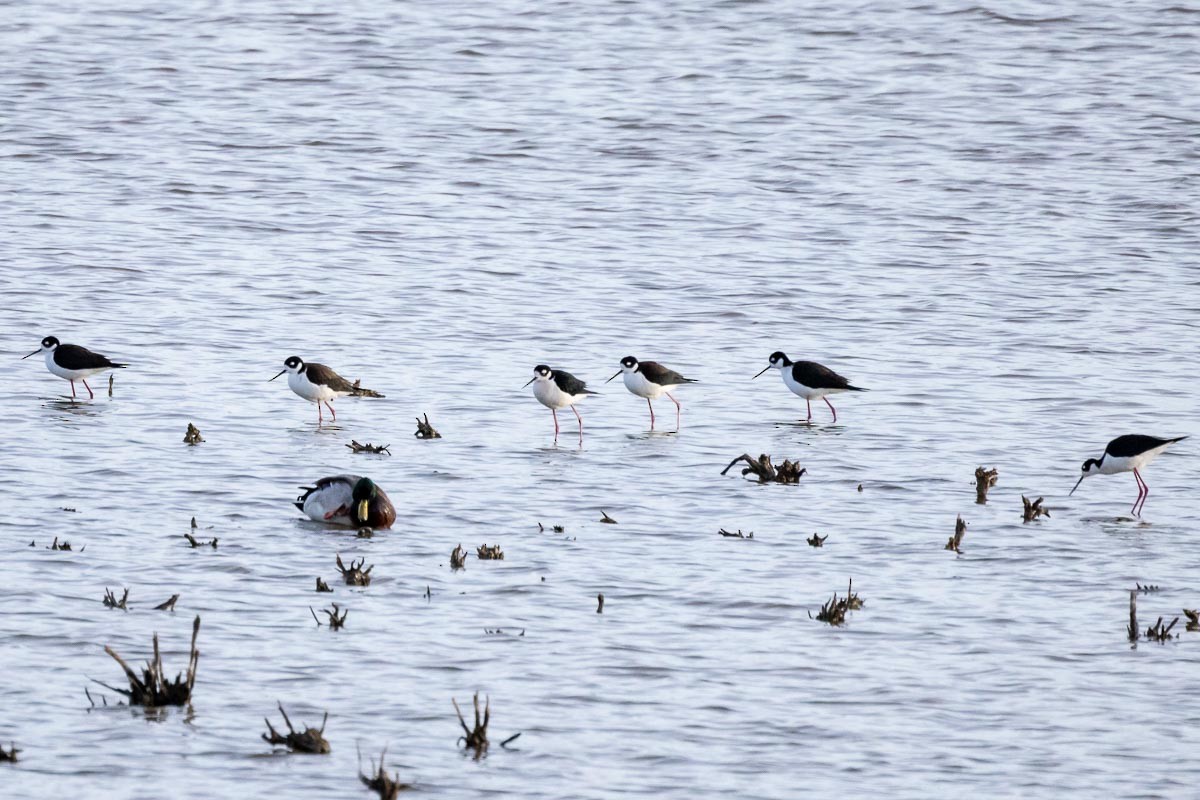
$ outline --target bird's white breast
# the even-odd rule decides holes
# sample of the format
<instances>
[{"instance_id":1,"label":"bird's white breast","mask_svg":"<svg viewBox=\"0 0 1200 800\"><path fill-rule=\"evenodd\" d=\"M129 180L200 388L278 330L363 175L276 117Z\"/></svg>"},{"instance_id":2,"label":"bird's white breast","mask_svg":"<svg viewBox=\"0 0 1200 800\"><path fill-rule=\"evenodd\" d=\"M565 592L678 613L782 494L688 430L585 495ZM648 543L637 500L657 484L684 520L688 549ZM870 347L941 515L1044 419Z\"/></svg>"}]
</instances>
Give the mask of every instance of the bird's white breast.
<instances>
[{"instance_id":1,"label":"bird's white breast","mask_svg":"<svg viewBox=\"0 0 1200 800\"><path fill-rule=\"evenodd\" d=\"M49 350L45 352L45 363L49 372L58 377L69 380L78 380L86 378L104 371L109 368L105 367L77 370L67 369L57 364L54 360L54 350Z\"/></svg>"},{"instance_id":2,"label":"bird's white breast","mask_svg":"<svg viewBox=\"0 0 1200 800\"><path fill-rule=\"evenodd\" d=\"M353 525L349 515L349 510L353 501L353 494L352 487L341 481L336 481L319 488L310 493L304 502L303 512L315 521L332 523L344 525ZM327 514L341 511L338 515L326 518Z\"/></svg>"},{"instance_id":3,"label":"bird's white breast","mask_svg":"<svg viewBox=\"0 0 1200 800\"><path fill-rule=\"evenodd\" d=\"M307 400L317 402L331 400L341 395L328 387L311 382L303 372L288 374L288 385L296 394Z\"/></svg>"},{"instance_id":4,"label":"bird's white breast","mask_svg":"<svg viewBox=\"0 0 1200 800\"><path fill-rule=\"evenodd\" d=\"M553 380L536 380L533 385L533 392L538 401L551 409L560 409L568 407L579 400L583 396L570 395L562 391Z\"/></svg>"},{"instance_id":5,"label":"bird's white breast","mask_svg":"<svg viewBox=\"0 0 1200 800\"><path fill-rule=\"evenodd\" d=\"M651 382L640 372L631 372L627 371L623 373L623 382L628 390L638 396L649 399L656 399L674 386L661 386Z\"/></svg>"}]
</instances>

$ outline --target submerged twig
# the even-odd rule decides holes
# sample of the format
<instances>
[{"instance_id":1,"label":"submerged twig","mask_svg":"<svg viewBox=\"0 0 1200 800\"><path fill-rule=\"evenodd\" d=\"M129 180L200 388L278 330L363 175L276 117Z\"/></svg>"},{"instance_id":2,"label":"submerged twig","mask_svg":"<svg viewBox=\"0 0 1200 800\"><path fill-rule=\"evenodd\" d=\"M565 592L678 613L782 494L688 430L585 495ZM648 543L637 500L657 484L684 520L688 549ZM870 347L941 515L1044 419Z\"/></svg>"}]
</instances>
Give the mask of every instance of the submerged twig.
<instances>
[{"instance_id":1,"label":"submerged twig","mask_svg":"<svg viewBox=\"0 0 1200 800\"><path fill-rule=\"evenodd\" d=\"M1183 609L1182 612L1187 617L1186 630L1192 632L1200 631L1200 611L1191 609Z\"/></svg>"},{"instance_id":2,"label":"submerged twig","mask_svg":"<svg viewBox=\"0 0 1200 800\"><path fill-rule=\"evenodd\" d=\"M56 536L51 544L47 549L58 551L72 551L73 549L71 544L65 540L60 544ZM82 552L83 548L79 550Z\"/></svg>"},{"instance_id":3,"label":"submerged twig","mask_svg":"<svg viewBox=\"0 0 1200 800\"><path fill-rule=\"evenodd\" d=\"M122 668L131 686L128 691L111 687L107 687L127 696L130 704L145 706L184 705L190 701L195 681L199 655L196 644L201 619L197 615L194 621L189 660L186 675L179 673L174 681L166 678L163 669L157 633L153 637L153 655L141 677L108 645L104 649Z\"/></svg>"},{"instance_id":4,"label":"submerged twig","mask_svg":"<svg viewBox=\"0 0 1200 800\"><path fill-rule=\"evenodd\" d=\"M360 443L353 439L350 444L344 445L355 453L384 454L391 455L389 448L391 445L375 445L368 443Z\"/></svg>"},{"instance_id":5,"label":"submerged twig","mask_svg":"<svg viewBox=\"0 0 1200 800\"><path fill-rule=\"evenodd\" d=\"M107 608L118 608L127 611L127 602L129 591L126 587L119 602L112 591L106 587L103 603Z\"/></svg>"},{"instance_id":6,"label":"submerged twig","mask_svg":"<svg viewBox=\"0 0 1200 800\"><path fill-rule=\"evenodd\" d=\"M1163 622L1163 618L1159 617L1154 625L1148 628L1145 633L1145 638L1151 641L1164 642L1174 638L1171 634L1171 631L1179 620L1176 616L1164 629Z\"/></svg>"},{"instance_id":7,"label":"submerged twig","mask_svg":"<svg viewBox=\"0 0 1200 800\"><path fill-rule=\"evenodd\" d=\"M412 788L411 784L401 783L397 772L394 778L389 776L386 771L385 762L387 751L385 747L381 754L380 761L377 768L372 758L370 775L363 773L361 769L361 752L358 753L359 777L362 783L368 788L376 792L381 800L396 800L400 791Z\"/></svg>"},{"instance_id":8,"label":"submerged twig","mask_svg":"<svg viewBox=\"0 0 1200 800\"><path fill-rule=\"evenodd\" d=\"M452 552L450 556L450 565L453 570L465 569L466 552L460 543Z\"/></svg>"},{"instance_id":9,"label":"submerged twig","mask_svg":"<svg viewBox=\"0 0 1200 800\"><path fill-rule=\"evenodd\" d=\"M998 479L998 470L994 468L989 470L979 465L975 471L975 477L977 497L976 504L986 504L989 489L997 483Z\"/></svg>"},{"instance_id":10,"label":"submerged twig","mask_svg":"<svg viewBox=\"0 0 1200 800\"><path fill-rule=\"evenodd\" d=\"M371 581L370 571L374 568L373 564L364 571L362 568L365 562L365 556L356 561L352 560L349 567L344 566L339 553L336 557L336 565L346 584L350 585L363 586L369 585Z\"/></svg>"},{"instance_id":11,"label":"submerged twig","mask_svg":"<svg viewBox=\"0 0 1200 800\"><path fill-rule=\"evenodd\" d=\"M1129 600L1129 622L1127 626L1127 634L1130 642L1135 642L1138 640L1140 631L1137 618L1137 590L1131 590Z\"/></svg>"},{"instance_id":12,"label":"submerged twig","mask_svg":"<svg viewBox=\"0 0 1200 800\"><path fill-rule=\"evenodd\" d=\"M314 754L326 754L330 752L329 742L322 736L328 717L328 712L325 712L321 728L306 727L304 731L299 733L295 731L280 701L278 706L289 732L285 735L279 734L273 727L268 719L264 718L268 728L268 732L261 735L262 739L273 745L285 745L290 751Z\"/></svg>"},{"instance_id":13,"label":"submerged twig","mask_svg":"<svg viewBox=\"0 0 1200 800\"><path fill-rule=\"evenodd\" d=\"M464 736L459 737L458 741L463 743L465 747L475 750L475 757L479 759L488 748L487 728L490 718L490 697L487 698L481 722L480 707L478 701L478 691L473 696L474 708L474 728L468 726L455 699L451 699L464 732Z\"/></svg>"},{"instance_id":14,"label":"submerged twig","mask_svg":"<svg viewBox=\"0 0 1200 800\"><path fill-rule=\"evenodd\" d=\"M481 560L503 560L505 556L498 544L489 546L484 544L477 547L477 557Z\"/></svg>"},{"instance_id":15,"label":"submerged twig","mask_svg":"<svg viewBox=\"0 0 1200 800\"><path fill-rule=\"evenodd\" d=\"M23 752L15 747L15 742L10 742L10 749L7 751L4 750L2 745L0 745L0 762L14 762L18 761L18 753Z\"/></svg>"},{"instance_id":16,"label":"submerged twig","mask_svg":"<svg viewBox=\"0 0 1200 800\"><path fill-rule=\"evenodd\" d=\"M749 532L744 535L740 528L735 532L731 532L721 527L718 532L720 536L725 537L747 539L753 539L754 537L753 532Z\"/></svg>"},{"instance_id":17,"label":"submerged twig","mask_svg":"<svg viewBox=\"0 0 1200 800\"><path fill-rule=\"evenodd\" d=\"M326 608L321 611L328 616L327 626L332 630L339 630L343 627L348 614L348 609L342 611L338 603L332 603L332 610ZM310 606L310 612L319 627L323 625L317 616L315 611ZM341 612L339 617L339 610Z\"/></svg>"},{"instance_id":18,"label":"submerged twig","mask_svg":"<svg viewBox=\"0 0 1200 800\"><path fill-rule=\"evenodd\" d=\"M944 548L946 550L951 550L959 554L962 552L960 548L961 542L966 533L967 524L960 515L957 517L954 535L950 537Z\"/></svg>"},{"instance_id":19,"label":"submerged twig","mask_svg":"<svg viewBox=\"0 0 1200 800\"><path fill-rule=\"evenodd\" d=\"M822 537L815 533L812 536L806 540L809 545L813 547L823 547L824 542L828 539L829 535Z\"/></svg>"},{"instance_id":20,"label":"submerged twig","mask_svg":"<svg viewBox=\"0 0 1200 800\"><path fill-rule=\"evenodd\" d=\"M204 441L200 431L194 424L189 422L183 441L189 445L195 445Z\"/></svg>"},{"instance_id":21,"label":"submerged twig","mask_svg":"<svg viewBox=\"0 0 1200 800\"><path fill-rule=\"evenodd\" d=\"M416 417L417 429L413 436L419 439L431 439L442 438L441 434L433 428L429 421L427 413L423 415L424 419Z\"/></svg>"},{"instance_id":22,"label":"submerged twig","mask_svg":"<svg viewBox=\"0 0 1200 800\"><path fill-rule=\"evenodd\" d=\"M1034 520L1041 516L1050 517L1050 511L1042 505L1044 498L1039 496L1034 502L1022 495L1023 507L1023 522L1029 522Z\"/></svg>"},{"instance_id":23,"label":"submerged twig","mask_svg":"<svg viewBox=\"0 0 1200 800\"><path fill-rule=\"evenodd\" d=\"M361 379L353 381L352 388L352 395L360 397L380 398L384 398L385 396L379 392L361 387Z\"/></svg>"},{"instance_id":24,"label":"submerged twig","mask_svg":"<svg viewBox=\"0 0 1200 800\"><path fill-rule=\"evenodd\" d=\"M600 521L601 523L610 524L617 524L617 520L611 517L602 509L602 518Z\"/></svg>"},{"instance_id":25,"label":"submerged twig","mask_svg":"<svg viewBox=\"0 0 1200 800\"><path fill-rule=\"evenodd\" d=\"M807 470L801 467L798 461L786 460L776 468L772 463L771 456L762 453L756 460L746 453L734 459L720 474L725 475L732 467L740 461L744 461L748 465L740 472L743 476L753 473L758 479L759 483L773 482L785 484L795 484Z\"/></svg>"},{"instance_id":26,"label":"submerged twig","mask_svg":"<svg viewBox=\"0 0 1200 800\"><path fill-rule=\"evenodd\" d=\"M180 596L179 594L173 594L168 600L154 607L154 610L162 610L173 611L176 603Z\"/></svg>"},{"instance_id":27,"label":"submerged twig","mask_svg":"<svg viewBox=\"0 0 1200 800\"><path fill-rule=\"evenodd\" d=\"M215 537L209 541L199 541L190 533L185 533L184 537L188 542L192 548L197 548L203 546L209 546L216 550L219 539Z\"/></svg>"},{"instance_id":28,"label":"submerged twig","mask_svg":"<svg viewBox=\"0 0 1200 800\"><path fill-rule=\"evenodd\" d=\"M322 592L329 593L334 592L322 578L318 577L316 579L316 592L320 593Z\"/></svg>"},{"instance_id":29,"label":"submerged twig","mask_svg":"<svg viewBox=\"0 0 1200 800\"><path fill-rule=\"evenodd\" d=\"M597 595L598 606L596 612L598 614L602 614L604 606L605 600L603 592Z\"/></svg>"},{"instance_id":30,"label":"submerged twig","mask_svg":"<svg viewBox=\"0 0 1200 800\"><path fill-rule=\"evenodd\" d=\"M862 608L863 602L857 593L852 592L852 578L848 587L847 595L840 599L836 592L830 600L825 603L816 615L816 619L834 626L839 626L844 624L847 611L856 610Z\"/></svg>"}]
</instances>

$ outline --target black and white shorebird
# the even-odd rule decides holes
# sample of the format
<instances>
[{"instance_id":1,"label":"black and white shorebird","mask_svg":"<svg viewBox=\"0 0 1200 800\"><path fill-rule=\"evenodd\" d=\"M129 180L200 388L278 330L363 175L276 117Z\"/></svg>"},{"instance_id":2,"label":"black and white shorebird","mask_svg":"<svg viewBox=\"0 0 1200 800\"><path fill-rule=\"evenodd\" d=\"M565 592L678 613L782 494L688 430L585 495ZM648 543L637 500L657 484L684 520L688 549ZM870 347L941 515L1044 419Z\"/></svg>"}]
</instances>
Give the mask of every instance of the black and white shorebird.
<instances>
[{"instance_id":1,"label":"black and white shorebird","mask_svg":"<svg viewBox=\"0 0 1200 800\"><path fill-rule=\"evenodd\" d=\"M651 429L654 429L655 417L651 401L665 394L677 407L677 431L680 423L680 403L671 395L670 391L682 385L698 381L687 378L657 362L650 361L640 362L634 356L627 356L620 361L621 369L609 379L606 383L622 375L625 386L631 393L646 399L650 412Z\"/></svg>"},{"instance_id":2,"label":"black and white shorebird","mask_svg":"<svg viewBox=\"0 0 1200 800\"><path fill-rule=\"evenodd\" d=\"M339 475L319 479L314 486L302 486L306 493L296 499L294 505L315 521L358 527L367 526L378 529L389 529L395 521L396 512L386 493L370 479L355 475Z\"/></svg>"},{"instance_id":3,"label":"black and white shorebird","mask_svg":"<svg viewBox=\"0 0 1200 800\"><path fill-rule=\"evenodd\" d=\"M55 336L47 336L41 342L40 348L22 358L22 360L40 353L44 354L46 367L52 374L71 381L72 400L76 398L74 380L81 380L88 391L90 399L94 399L94 394L85 379L108 370L126 368L127 364L111 362L106 356L91 351L81 346L70 344L62 344Z\"/></svg>"},{"instance_id":4,"label":"black and white shorebird","mask_svg":"<svg viewBox=\"0 0 1200 800\"><path fill-rule=\"evenodd\" d=\"M868 390L850 385L846 379L829 368L812 361L791 361L782 351L777 351L769 356L769 365L753 377L757 378L771 368L776 368L780 370L784 384L794 393L804 398L808 409L806 421L812 422L811 399L823 398L833 414L833 423L837 421L836 410L828 400L827 395L841 392L852 391L859 392Z\"/></svg>"},{"instance_id":5,"label":"black and white shorebird","mask_svg":"<svg viewBox=\"0 0 1200 800\"><path fill-rule=\"evenodd\" d=\"M1087 459L1082 465L1082 474L1070 493L1074 492L1086 477L1093 475L1109 475L1132 471L1138 486L1138 494L1134 504L1131 508L1131 514L1139 517L1149 490L1140 474L1140 469L1145 467L1172 444L1187 438L1187 436L1165 439L1146 435L1129 434L1118 437L1109 442L1103 455L1098 459Z\"/></svg>"},{"instance_id":6,"label":"black and white shorebird","mask_svg":"<svg viewBox=\"0 0 1200 800\"><path fill-rule=\"evenodd\" d=\"M327 366L317 363L307 363L298 357L292 356L285 360L283 370L269 380L272 381L284 374L288 373L288 384L292 391L304 399L318 404L319 424L323 421L322 402L328 407L336 422L336 414L331 403L336 398L349 395L362 396L383 397L383 395L350 383Z\"/></svg>"},{"instance_id":7,"label":"black and white shorebird","mask_svg":"<svg viewBox=\"0 0 1200 800\"><path fill-rule=\"evenodd\" d=\"M583 428L582 419L574 404L595 392L586 388L585 382L562 370L553 370L545 365L536 365L534 369L534 377L523 386L533 385L533 392L536 399L551 410L554 419L556 443L560 430L556 412L559 409L571 407L578 419L580 444L583 438Z\"/></svg>"}]
</instances>

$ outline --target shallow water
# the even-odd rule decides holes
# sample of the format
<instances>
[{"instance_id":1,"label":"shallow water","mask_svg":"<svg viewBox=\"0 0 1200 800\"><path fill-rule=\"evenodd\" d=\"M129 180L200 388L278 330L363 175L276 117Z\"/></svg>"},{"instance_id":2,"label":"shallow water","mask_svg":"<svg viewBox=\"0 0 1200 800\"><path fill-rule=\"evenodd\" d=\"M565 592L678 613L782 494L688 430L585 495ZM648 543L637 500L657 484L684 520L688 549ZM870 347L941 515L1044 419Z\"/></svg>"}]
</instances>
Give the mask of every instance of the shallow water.
<instances>
[{"instance_id":1,"label":"shallow water","mask_svg":"<svg viewBox=\"0 0 1200 800\"><path fill-rule=\"evenodd\" d=\"M354 746L387 759L423 796L624 797L962 796L1188 796L1198 780L1197 633L1162 646L1126 642L1127 591L1137 582L1163 587L1139 600L1143 626L1197 604L1193 442L1181 443L1145 473L1151 491L1141 523L1128 519L1133 477L1090 479L1068 500L1080 464L1118 433L1192 434L1198 306L1194 61L1200 15L1164 4L1090 4L1050 15L1043 5L788 4L344 3L338 6L165 2L149 4L9 3L0 16L3 336L9 356L0 360L0 527L7 567L0 602L0 741L25 749L0 775L4 797L358 796ZM106 643L135 664L159 631L168 669L182 668L193 615L201 615L201 654L193 713L88 709L89 678L121 685ZM372 475L397 502L396 529L366 541L304 521L288 503L317 476L350 471ZM702 383L682 389L683 430L649 433L644 403L607 379L625 354L660 359ZM25 355L48 333L131 363L94 402L67 403L68 386ZM837 397L838 425L819 402L812 427L774 372L750 382L773 349L831 365L871 392ZM386 393L386 400L340 400L338 423L318 428L311 408L270 377L295 353ZM549 415L521 386L539 361L571 370L603 393L584 402L585 444L577 448L569 411L556 447ZM258 736L279 699L297 723L328 717L328 757L276 755ZM456 747L453 708L478 690L492 697L492 741L523 735L477 764ZM800 458L809 471L797 486L759 486L719 470L741 452ZM337 553L376 564L371 587L314 594L315 575L333 581ZM866 604L839 630L808 618L852 577ZM507 558L450 572L449 552L499 542ZM989 505L975 506L972 472L981 463L1001 471ZM1046 495L1052 518L1021 525L1020 494ZM308 608L348 607L345 630L317 629ZM942 549L959 513L971 523L960 558ZM219 549L190 549L182 538L193 515ZM129 613L102 606L104 588L130 587ZM426 411L444 439L415 441L413 417ZM349 440L391 444L391 457L350 454ZM205 434L202 446L181 444L188 421ZM721 538L718 527L754 531L753 541ZM150 609L179 592L174 614ZM47 551L55 535L78 549Z\"/></svg>"}]
</instances>

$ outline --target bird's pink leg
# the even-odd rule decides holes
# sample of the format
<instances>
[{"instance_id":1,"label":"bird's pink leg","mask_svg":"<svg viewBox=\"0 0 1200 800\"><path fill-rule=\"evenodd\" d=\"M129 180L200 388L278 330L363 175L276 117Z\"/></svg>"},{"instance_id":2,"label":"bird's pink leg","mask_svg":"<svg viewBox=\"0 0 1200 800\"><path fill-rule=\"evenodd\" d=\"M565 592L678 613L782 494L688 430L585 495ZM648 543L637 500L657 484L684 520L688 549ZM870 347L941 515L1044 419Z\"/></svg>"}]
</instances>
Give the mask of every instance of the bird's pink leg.
<instances>
[{"instance_id":1,"label":"bird's pink leg","mask_svg":"<svg viewBox=\"0 0 1200 800\"><path fill-rule=\"evenodd\" d=\"M811 422L812 417L811 410L811 405L810 401L806 398L806 404L808 413L807 415L806 422Z\"/></svg>"},{"instance_id":2,"label":"bird's pink leg","mask_svg":"<svg viewBox=\"0 0 1200 800\"><path fill-rule=\"evenodd\" d=\"M652 406L651 401L647 397L647 403L649 408L650 414L651 426L651 430L653 430L655 426L655 417Z\"/></svg>"},{"instance_id":3,"label":"bird's pink leg","mask_svg":"<svg viewBox=\"0 0 1200 800\"><path fill-rule=\"evenodd\" d=\"M555 432L554 441L557 442L560 430L559 423L557 419L556 410L552 408L552 414L554 421L555 428Z\"/></svg>"},{"instance_id":4,"label":"bird's pink leg","mask_svg":"<svg viewBox=\"0 0 1200 800\"><path fill-rule=\"evenodd\" d=\"M676 430L678 430L680 426L680 419L681 407L679 402L668 392L666 395L676 405L677 411L677 421Z\"/></svg>"},{"instance_id":5,"label":"bird's pink leg","mask_svg":"<svg viewBox=\"0 0 1200 800\"><path fill-rule=\"evenodd\" d=\"M573 406L571 406L578 420L579 428L579 433L580 443L582 443L583 435L583 426L582 419L577 409Z\"/></svg>"},{"instance_id":6,"label":"bird's pink leg","mask_svg":"<svg viewBox=\"0 0 1200 800\"><path fill-rule=\"evenodd\" d=\"M87 384L86 379L81 379L85 387L89 392L89 398L94 400L94 394L89 385Z\"/></svg>"},{"instance_id":7,"label":"bird's pink leg","mask_svg":"<svg viewBox=\"0 0 1200 800\"><path fill-rule=\"evenodd\" d=\"M829 401L827 397L823 397L824 400L831 410L833 414L833 422L836 423L837 417L836 411L832 405Z\"/></svg>"},{"instance_id":8,"label":"bird's pink leg","mask_svg":"<svg viewBox=\"0 0 1200 800\"><path fill-rule=\"evenodd\" d=\"M76 400L76 396L73 378L70 382L72 394L72 400Z\"/></svg>"},{"instance_id":9,"label":"bird's pink leg","mask_svg":"<svg viewBox=\"0 0 1200 800\"><path fill-rule=\"evenodd\" d=\"M336 413L333 407L329 401L325 401L326 406L330 409L332 416L333 421L336 421Z\"/></svg>"},{"instance_id":10,"label":"bird's pink leg","mask_svg":"<svg viewBox=\"0 0 1200 800\"><path fill-rule=\"evenodd\" d=\"M320 401L317 401L318 410L319 418L319 426L323 421L323 413Z\"/></svg>"},{"instance_id":11,"label":"bird's pink leg","mask_svg":"<svg viewBox=\"0 0 1200 800\"><path fill-rule=\"evenodd\" d=\"M1138 499L1135 501L1136 515L1140 517L1141 510L1144 506L1145 501L1148 496L1149 490L1143 479L1141 477L1139 472L1136 468L1133 472L1139 485L1139 492Z\"/></svg>"}]
</instances>

